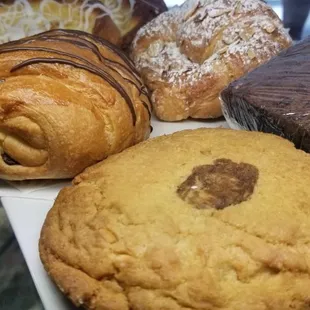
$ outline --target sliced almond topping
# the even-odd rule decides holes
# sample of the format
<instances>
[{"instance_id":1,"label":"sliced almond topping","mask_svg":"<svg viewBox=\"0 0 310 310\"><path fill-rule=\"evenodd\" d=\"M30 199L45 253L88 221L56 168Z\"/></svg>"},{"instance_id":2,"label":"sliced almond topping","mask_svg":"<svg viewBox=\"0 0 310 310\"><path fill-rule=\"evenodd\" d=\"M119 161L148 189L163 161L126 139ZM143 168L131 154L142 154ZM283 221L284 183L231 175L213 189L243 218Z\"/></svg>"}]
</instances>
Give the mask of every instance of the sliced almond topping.
<instances>
[{"instance_id":1,"label":"sliced almond topping","mask_svg":"<svg viewBox=\"0 0 310 310\"><path fill-rule=\"evenodd\" d=\"M177 71L181 70L182 66L181 63L175 62L171 62L173 63L169 64L168 69L168 71Z\"/></svg>"},{"instance_id":2,"label":"sliced almond topping","mask_svg":"<svg viewBox=\"0 0 310 310\"><path fill-rule=\"evenodd\" d=\"M249 57L251 60L255 58L256 56L255 51L254 53L253 49L250 48L250 50L249 48L247 53Z\"/></svg>"},{"instance_id":3,"label":"sliced almond topping","mask_svg":"<svg viewBox=\"0 0 310 310\"><path fill-rule=\"evenodd\" d=\"M266 32L270 34L272 33L276 30L276 26L274 24L270 23L268 24L263 26L263 28Z\"/></svg>"},{"instance_id":4,"label":"sliced almond topping","mask_svg":"<svg viewBox=\"0 0 310 310\"><path fill-rule=\"evenodd\" d=\"M164 48L164 46L163 42L159 41L155 41L157 42L152 43L149 47L147 51L148 55L151 57L156 57L161 53Z\"/></svg>"},{"instance_id":5,"label":"sliced almond topping","mask_svg":"<svg viewBox=\"0 0 310 310\"><path fill-rule=\"evenodd\" d=\"M197 23L201 22L207 17L208 13L207 9L204 13L200 14L199 15L195 17L194 22Z\"/></svg>"},{"instance_id":6,"label":"sliced almond topping","mask_svg":"<svg viewBox=\"0 0 310 310\"><path fill-rule=\"evenodd\" d=\"M234 9L234 14L237 14L241 13L242 9L242 5L240 1L237 1Z\"/></svg>"},{"instance_id":7,"label":"sliced almond topping","mask_svg":"<svg viewBox=\"0 0 310 310\"><path fill-rule=\"evenodd\" d=\"M228 46L226 46L224 47L217 52L221 55L227 52L228 48Z\"/></svg>"},{"instance_id":8,"label":"sliced almond topping","mask_svg":"<svg viewBox=\"0 0 310 310\"><path fill-rule=\"evenodd\" d=\"M217 9L212 9L208 11L208 15L213 18L221 16L228 13L232 11L232 9L222 9L224 8L219 9L215 8Z\"/></svg>"},{"instance_id":9,"label":"sliced almond topping","mask_svg":"<svg viewBox=\"0 0 310 310\"><path fill-rule=\"evenodd\" d=\"M188 19L194 15L201 6L201 5L200 1L196 1L198 2L184 15L183 20L183 21L187 21Z\"/></svg>"},{"instance_id":10,"label":"sliced almond topping","mask_svg":"<svg viewBox=\"0 0 310 310\"><path fill-rule=\"evenodd\" d=\"M242 29L239 33L240 38L245 41L247 41L254 35L255 31L251 28L246 28L248 29Z\"/></svg>"},{"instance_id":11,"label":"sliced almond topping","mask_svg":"<svg viewBox=\"0 0 310 310\"><path fill-rule=\"evenodd\" d=\"M222 39L225 44L229 45L236 41L238 38L239 37L235 34L231 34L233 35L223 37L223 39Z\"/></svg>"}]
</instances>

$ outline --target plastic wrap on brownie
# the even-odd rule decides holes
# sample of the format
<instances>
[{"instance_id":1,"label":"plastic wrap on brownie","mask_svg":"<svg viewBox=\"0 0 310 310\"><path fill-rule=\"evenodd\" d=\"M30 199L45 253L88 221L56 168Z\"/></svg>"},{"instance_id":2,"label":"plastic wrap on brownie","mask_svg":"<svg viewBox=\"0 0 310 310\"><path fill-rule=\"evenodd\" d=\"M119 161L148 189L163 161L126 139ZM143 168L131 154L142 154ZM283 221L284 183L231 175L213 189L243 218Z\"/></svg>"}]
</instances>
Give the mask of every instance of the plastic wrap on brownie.
<instances>
[{"instance_id":1,"label":"plastic wrap on brownie","mask_svg":"<svg viewBox=\"0 0 310 310\"><path fill-rule=\"evenodd\" d=\"M282 52L267 63L249 73L245 76L231 83L221 94L221 99L223 114L231 128L272 133L281 136L293 142L297 148L310 152L310 37Z\"/></svg>"}]
</instances>

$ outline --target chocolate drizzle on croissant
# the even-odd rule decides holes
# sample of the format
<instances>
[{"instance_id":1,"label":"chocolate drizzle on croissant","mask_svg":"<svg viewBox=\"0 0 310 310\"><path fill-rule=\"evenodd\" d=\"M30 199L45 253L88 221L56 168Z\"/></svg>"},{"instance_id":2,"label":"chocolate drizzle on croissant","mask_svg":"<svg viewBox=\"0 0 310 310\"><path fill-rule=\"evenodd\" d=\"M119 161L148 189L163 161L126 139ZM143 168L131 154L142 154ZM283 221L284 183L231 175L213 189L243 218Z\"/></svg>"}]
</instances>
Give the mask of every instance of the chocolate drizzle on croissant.
<instances>
[{"instance_id":1,"label":"chocolate drizzle on croissant","mask_svg":"<svg viewBox=\"0 0 310 310\"><path fill-rule=\"evenodd\" d=\"M88 167L101 161L110 156L147 139L150 134L150 124L151 104L147 90L132 63L119 49L108 42L83 32L63 30L54 30L0 45L0 149L0 178L12 180L39 179L65 179L74 177Z\"/></svg>"},{"instance_id":2,"label":"chocolate drizzle on croissant","mask_svg":"<svg viewBox=\"0 0 310 310\"><path fill-rule=\"evenodd\" d=\"M104 40L80 31L70 30L52 30L34 36L0 45L0 53L7 53L17 51L28 51L47 52L60 56L58 57L34 57L23 61L11 68L10 72L12 73L23 68L31 65L43 63L50 64L60 64L72 66L76 68L90 72L100 77L116 90L123 97L127 104L132 116L134 126L137 118L133 102L127 92L118 80L113 77L109 71L113 71L123 79L132 84L139 90L139 94L145 96L149 99L148 91L143 84L132 62L125 54L108 42ZM40 46L40 41L53 41L57 46L57 42L65 42L79 48L88 50L95 54L101 65L91 62L85 57L76 55L68 51L63 51L51 48ZM112 60L107 58L102 55L99 48L95 43L102 45L109 49L119 56L126 65L122 64L121 62ZM141 102L147 110L149 115L151 115L151 108L147 103L142 100ZM28 44L36 42L36 46L27 46Z\"/></svg>"}]
</instances>

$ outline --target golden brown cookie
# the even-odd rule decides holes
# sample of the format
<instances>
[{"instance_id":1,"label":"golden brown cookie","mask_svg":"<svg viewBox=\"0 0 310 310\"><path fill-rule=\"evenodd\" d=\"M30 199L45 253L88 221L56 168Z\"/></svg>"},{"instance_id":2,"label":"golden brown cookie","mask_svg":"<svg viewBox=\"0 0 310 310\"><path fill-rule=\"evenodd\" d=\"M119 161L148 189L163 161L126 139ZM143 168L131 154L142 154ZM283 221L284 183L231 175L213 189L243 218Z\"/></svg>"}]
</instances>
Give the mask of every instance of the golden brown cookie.
<instances>
[{"instance_id":1,"label":"golden brown cookie","mask_svg":"<svg viewBox=\"0 0 310 310\"><path fill-rule=\"evenodd\" d=\"M237 131L225 129L199 129L184 131L147 141L124 151L91 168L76 178L73 185L62 190L46 219L40 239L40 255L46 270L63 292L77 305L90 309L123 310L187 310L191 309L256 310L269 310L310 309L310 189L310 156L296 149L291 143L277 136L255 132Z\"/></svg>"}]
</instances>

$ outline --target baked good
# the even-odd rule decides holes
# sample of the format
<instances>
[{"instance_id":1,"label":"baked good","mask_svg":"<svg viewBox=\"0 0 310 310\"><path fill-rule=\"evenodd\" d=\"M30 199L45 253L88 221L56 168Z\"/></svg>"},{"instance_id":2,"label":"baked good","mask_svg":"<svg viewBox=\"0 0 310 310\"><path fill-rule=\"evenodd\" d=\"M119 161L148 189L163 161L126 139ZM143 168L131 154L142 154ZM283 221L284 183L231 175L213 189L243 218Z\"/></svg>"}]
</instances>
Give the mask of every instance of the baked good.
<instances>
[{"instance_id":1,"label":"baked good","mask_svg":"<svg viewBox=\"0 0 310 310\"><path fill-rule=\"evenodd\" d=\"M184 131L146 141L89 168L75 179L74 185L62 190L48 214L42 229L39 248L42 261L48 273L64 293L77 305L82 305L87 309L127 310L131 309L156 310L160 309L179 310L197 309L202 310L272 310L309 309L310 261L309 251L310 229L310 169L310 156L294 148L290 142L277 136L255 132L224 129L199 129Z\"/></svg>"},{"instance_id":2,"label":"baked good","mask_svg":"<svg viewBox=\"0 0 310 310\"><path fill-rule=\"evenodd\" d=\"M0 29L0 43L3 43L54 29L72 29L84 31L97 35L115 44L124 48L130 44L135 34L140 27L162 12L166 11L167 8L163 0L67 0L11 0L0 2L0 14L1 18Z\"/></svg>"},{"instance_id":3,"label":"baked good","mask_svg":"<svg viewBox=\"0 0 310 310\"><path fill-rule=\"evenodd\" d=\"M222 115L218 97L221 90L230 82L248 72L266 61L291 44L291 40L278 17L267 4L259 0L210 0L198 1L188 0L181 6L160 15L139 30L134 40L132 50L132 57L146 84L152 92L152 99L156 115L162 120L175 121L190 118L215 118Z\"/></svg>"},{"instance_id":4,"label":"baked good","mask_svg":"<svg viewBox=\"0 0 310 310\"><path fill-rule=\"evenodd\" d=\"M282 52L279 56L274 58L269 62L228 86L222 94L224 116L232 128L241 128L249 130L255 130L272 133L282 136L292 141L296 147L302 149L307 152L310 152L310 63L309 56L310 52L310 37Z\"/></svg>"},{"instance_id":5,"label":"baked good","mask_svg":"<svg viewBox=\"0 0 310 310\"><path fill-rule=\"evenodd\" d=\"M59 30L56 30L0 45L0 178L13 180L59 178L72 178L88 166L147 138L150 133L150 103L147 90L143 84L132 63L119 49L107 42L84 32Z\"/></svg>"}]
</instances>

